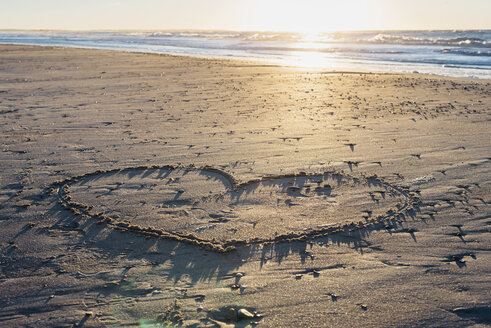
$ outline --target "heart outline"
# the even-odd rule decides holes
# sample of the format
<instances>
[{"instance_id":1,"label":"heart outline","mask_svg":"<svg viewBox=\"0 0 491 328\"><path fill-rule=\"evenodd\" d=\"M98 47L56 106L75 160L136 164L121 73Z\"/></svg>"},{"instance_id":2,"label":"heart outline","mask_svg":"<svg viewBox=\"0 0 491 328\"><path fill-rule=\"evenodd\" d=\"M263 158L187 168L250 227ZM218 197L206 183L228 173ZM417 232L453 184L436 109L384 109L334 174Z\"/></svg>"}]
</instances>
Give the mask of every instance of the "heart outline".
<instances>
[{"instance_id":1,"label":"heart outline","mask_svg":"<svg viewBox=\"0 0 491 328\"><path fill-rule=\"evenodd\" d=\"M223 242L201 238L194 233L175 232L153 227L142 227L126 222L120 222L102 212L93 212L93 206L78 202L72 199L69 186L84 179L106 174L131 172L137 170L159 169L172 170L184 169L201 171L219 174L227 180L235 191L253 184L268 181L272 181L284 178L311 177L327 174L336 174L355 179L360 179L348 174L335 171L327 171L320 173L309 173L303 172L279 175L267 176L243 182L239 182L234 176L220 169L210 166L197 167L193 165L153 165L149 166L139 166L96 171L56 181L50 185L52 193L56 194L60 205L66 209L70 210L76 215L85 215L95 220L97 224L104 224L110 228L121 231L127 231L146 236L177 241L195 245L221 253L226 253L234 250L239 246L249 246L255 244L272 244L282 242L291 242L317 238L345 231L352 231L375 226L398 219L420 202L419 198L410 193L403 187L399 187L386 182L376 175L360 177L368 181L375 182L404 197L404 204L396 210L390 209L385 214L357 223L353 222L317 228L313 228L309 231L295 232L278 235L272 238L254 238L247 240L238 240Z\"/></svg>"}]
</instances>

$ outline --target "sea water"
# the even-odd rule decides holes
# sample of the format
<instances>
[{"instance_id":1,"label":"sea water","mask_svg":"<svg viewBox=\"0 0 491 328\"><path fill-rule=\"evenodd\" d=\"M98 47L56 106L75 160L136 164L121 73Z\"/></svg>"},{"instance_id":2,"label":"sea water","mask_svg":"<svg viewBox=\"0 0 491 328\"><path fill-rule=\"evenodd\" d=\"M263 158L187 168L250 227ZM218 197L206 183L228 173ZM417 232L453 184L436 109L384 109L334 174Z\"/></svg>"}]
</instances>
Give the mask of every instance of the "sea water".
<instances>
[{"instance_id":1,"label":"sea water","mask_svg":"<svg viewBox=\"0 0 491 328\"><path fill-rule=\"evenodd\" d=\"M309 34L278 32L191 31L121 31L87 32L45 31L0 31L0 43L87 48L197 56L224 58L252 59L275 64L325 70L346 70L408 72L416 72L446 76L491 79L491 30L457 30L455 31L377 31L314 33Z\"/></svg>"}]
</instances>

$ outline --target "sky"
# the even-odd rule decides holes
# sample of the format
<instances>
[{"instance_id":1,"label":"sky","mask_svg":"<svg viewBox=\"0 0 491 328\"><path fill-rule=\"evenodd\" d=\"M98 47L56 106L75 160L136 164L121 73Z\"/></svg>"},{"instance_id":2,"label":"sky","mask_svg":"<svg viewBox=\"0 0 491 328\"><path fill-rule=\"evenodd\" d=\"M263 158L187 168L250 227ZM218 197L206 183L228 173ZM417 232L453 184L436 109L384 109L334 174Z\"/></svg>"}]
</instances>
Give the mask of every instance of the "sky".
<instances>
[{"instance_id":1,"label":"sky","mask_svg":"<svg viewBox=\"0 0 491 328\"><path fill-rule=\"evenodd\" d=\"M111 30L123 29L128 30L216 30L322 32L344 30L445 29L491 29L491 0L303 0L0 0L0 29Z\"/></svg>"}]
</instances>

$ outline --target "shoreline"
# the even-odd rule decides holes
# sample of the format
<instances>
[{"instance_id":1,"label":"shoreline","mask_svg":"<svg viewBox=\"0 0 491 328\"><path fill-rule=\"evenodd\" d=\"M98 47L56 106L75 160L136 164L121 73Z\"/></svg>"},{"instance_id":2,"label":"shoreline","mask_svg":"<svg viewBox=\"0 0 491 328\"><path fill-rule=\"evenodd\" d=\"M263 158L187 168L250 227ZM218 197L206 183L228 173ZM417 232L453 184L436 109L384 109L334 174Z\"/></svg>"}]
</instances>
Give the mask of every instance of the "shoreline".
<instances>
[{"instance_id":1,"label":"shoreline","mask_svg":"<svg viewBox=\"0 0 491 328\"><path fill-rule=\"evenodd\" d=\"M278 64L267 60L255 59L244 57L236 57L232 58L225 56L209 56L194 54L163 53L146 51L117 50L115 49L96 48L72 46L35 45L27 44L22 44L0 43L0 46L38 47L42 47L56 49L74 49L99 51L120 52L130 54L134 53L135 54L158 55L162 56L192 58L213 61L235 62L249 64L249 66L268 67L272 67L296 70L304 72L308 72L322 74L365 74L388 75L417 75L447 79L457 79L485 81L491 81L491 79L475 77L455 77L428 73L412 72L384 71L358 70L341 69L328 70L322 67L308 67L289 65ZM257 65L258 63L262 63L262 65Z\"/></svg>"},{"instance_id":2,"label":"shoreline","mask_svg":"<svg viewBox=\"0 0 491 328\"><path fill-rule=\"evenodd\" d=\"M323 72L239 61L76 48L0 45L0 114L2 118L0 164L0 327L29 325L103 327L108 326L257 327L321 327L484 326L489 324L491 243L489 232L491 193L491 130L491 80L397 73ZM208 244L235 246L232 252L221 253L199 246ZM239 320L238 309L245 309L254 317ZM183 236L200 242L178 242Z\"/></svg>"},{"instance_id":3,"label":"shoreline","mask_svg":"<svg viewBox=\"0 0 491 328\"><path fill-rule=\"evenodd\" d=\"M242 56L230 54L207 54L179 52L179 51L154 50L129 46L123 46L116 44L104 46L90 45L91 46L75 45L50 45L26 43L0 43L4 45L16 45L71 48L81 49L96 50L118 51L136 53L161 54L176 56L180 56L216 60L225 60L250 61L266 64L279 66L318 71L329 70L327 66L331 66L331 70L335 71L376 72L381 72L407 74L415 73L434 76L471 78L472 79L490 80L491 78L482 77L480 71L488 71L478 66L467 65L459 66L458 70L452 73L436 72L429 72L428 69L433 70L436 68L434 63L403 61L356 59L341 56L330 59L310 58L310 54L306 53L300 56L293 51L285 56L285 54L272 56L271 55L257 53L256 55L251 56L245 52ZM463 74L464 70L477 70L475 74L467 73L471 76L457 76ZM441 66L455 70L454 64L448 63ZM321 56L322 52L320 48L318 52L312 52ZM311 60L317 61L317 64L309 62ZM217 50L213 48L203 48L209 50ZM377 66L381 66L385 68L376 69ZM158 45L149 44L148 46L158 46ZM171 47L175 47L180 48L176 45ZM234 51L232 48L228 51ZM296 56L295 60L292 56ZM396 67L392 66L396 63Z\"/></svg>"}]
</instances>

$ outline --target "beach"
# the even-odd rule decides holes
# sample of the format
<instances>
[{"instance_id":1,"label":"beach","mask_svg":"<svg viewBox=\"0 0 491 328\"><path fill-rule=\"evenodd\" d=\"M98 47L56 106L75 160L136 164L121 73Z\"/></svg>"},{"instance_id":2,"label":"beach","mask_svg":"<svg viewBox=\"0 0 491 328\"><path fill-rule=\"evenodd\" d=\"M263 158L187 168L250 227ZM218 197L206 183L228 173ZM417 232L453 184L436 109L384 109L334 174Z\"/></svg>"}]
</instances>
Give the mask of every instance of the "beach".
<instances>
[{"instance_id":1,"label":"beach","mask_svg":"<svg viewBox=\"0 0 491 328\"><path fill-rule=\"evenodd\" d=\"M168 327L486 327L490 325L491 247L490 225L491 109L491 80L384 72L325 70L282 66L253 61L201 58L115 51L16 45L0 45L0 114L2 118L0 168L0 327L103 327L107 326Z\"/></svg>"}]
</instances>

